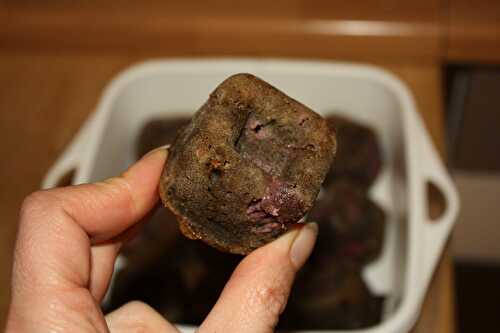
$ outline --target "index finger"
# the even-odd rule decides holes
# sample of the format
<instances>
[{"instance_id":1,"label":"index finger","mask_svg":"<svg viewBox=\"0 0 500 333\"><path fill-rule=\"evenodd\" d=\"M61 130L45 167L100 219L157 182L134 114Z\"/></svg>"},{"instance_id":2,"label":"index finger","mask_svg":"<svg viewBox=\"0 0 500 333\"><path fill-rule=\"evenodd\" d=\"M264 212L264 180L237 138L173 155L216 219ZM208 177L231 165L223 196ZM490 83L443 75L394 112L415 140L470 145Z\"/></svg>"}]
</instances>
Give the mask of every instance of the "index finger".
<instances>
[{"instance_id":1,"label":"index finger","mask_svg":"<svg viewBox=\"0 0 500 333\"><path fill-rule=\"evenodd\" d=\"M49 283L60 283L81 286L88 286L90 273L90 247L92 243L108 240L124 232L142 218L158 200L157 187L167 153L164 149L147 155L131 167L121 176L98 183L81 185L36 192L27 198L22 207L14 260L13 282L19 285L34 285L43 286Z\"/></svg>"},{"instance_id":2,"label":"index finger","mask_svg":"<svg viewBox=\"0 0 500 333\"><path fill-rule=\"evenodd\" d=\"M71 220L84 230L93 242L110 239L125 231L148 213L159 199L157 189L161 172L167 155L167 149L158 149L144 157L118 177L110 178L101 182L58 188L36 192L29 196L25 201L21 210L21 224L27 219L31 220L45 217L49 213L54 217L60 216L65 220Z\"/></svg>"},{"instance_id":3,"label":"index finger","mask_svg":"<svg viewBox=\"0 0 500 333\"><path fill-rule=\"evenodd\" d=\"M78 318L85 317L98 328L104 325L104 320L97 304L97 300L91 296L92 286L100 283L99 291L107 284L106 279L95 278L100 274L109 275L113 260L109 259L106 265L91 251L91 244L111 239L127 230L143 217L158 200L157 188L167 152L163 149L147 155L131 167L121 176L98 183L81 185L36 192L28 197L23 204L15 250L12 285L11 304L11 318L27 318L34 324L48 318L54 319L54 310L59 309L55 316L64 315L71 318L71 314ZM108 246L114 246L114 242L94 248L99 250Z\"/></svg>"}]
</instances>

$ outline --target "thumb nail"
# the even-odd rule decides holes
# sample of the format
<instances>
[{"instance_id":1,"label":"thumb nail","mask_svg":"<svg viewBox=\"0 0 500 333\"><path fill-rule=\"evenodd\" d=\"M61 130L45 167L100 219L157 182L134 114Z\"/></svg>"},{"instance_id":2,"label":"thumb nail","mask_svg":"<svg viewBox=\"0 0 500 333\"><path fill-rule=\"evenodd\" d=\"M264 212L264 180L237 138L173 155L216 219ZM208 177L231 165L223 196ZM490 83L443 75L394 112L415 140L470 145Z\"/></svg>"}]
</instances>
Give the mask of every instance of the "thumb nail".
<instances>
[{"instance_id":1,"label":"thumb nail","mask_svg":"<svg viewBox=\"0 0 500 333\"><path fill-rule=\"evenodd\" d=\"M316 240L318 232L318 225L313 222L308 223L301 228L298 234L295 238L291 246L289 254L291 262L297 270L301 268L304 264L311 253L314 247Z\"/></svg>"},{"instance_id":2,"label":"thumb nail","mask_svg":"<svg viewBox=\"0 0 500 333\"><path fill-rule=\"evenodd\" d=\"M144 157L148 157L148 156L156 154L158 152L167 152L168 154L168 149L170 148L170 144L166 144L168 145L161 146L154 149L145 154Z\"/></svg>"}]
</instances>

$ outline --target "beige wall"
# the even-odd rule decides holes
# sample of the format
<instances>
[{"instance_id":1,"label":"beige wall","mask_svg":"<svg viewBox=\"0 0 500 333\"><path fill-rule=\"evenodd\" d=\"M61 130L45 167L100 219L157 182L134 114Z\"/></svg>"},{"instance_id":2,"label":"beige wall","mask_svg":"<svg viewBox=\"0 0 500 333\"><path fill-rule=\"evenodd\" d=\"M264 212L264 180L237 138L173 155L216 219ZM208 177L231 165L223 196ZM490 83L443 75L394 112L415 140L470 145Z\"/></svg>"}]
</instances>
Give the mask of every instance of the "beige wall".
<instances>
[{"instance_id":1,"label":"beige wall","mask_svg":"<svg viewBox=\"0 0 500 333\"><path fill-rule=\"evenodd\" d=\"M459 192L461 200L461 210L453 236L453 250L455 258L460 259L468 259L484 261L491 261L500 263L500 173L493 174L461 172L455 172L454 176Z\"/></svg>"}]
</instances>

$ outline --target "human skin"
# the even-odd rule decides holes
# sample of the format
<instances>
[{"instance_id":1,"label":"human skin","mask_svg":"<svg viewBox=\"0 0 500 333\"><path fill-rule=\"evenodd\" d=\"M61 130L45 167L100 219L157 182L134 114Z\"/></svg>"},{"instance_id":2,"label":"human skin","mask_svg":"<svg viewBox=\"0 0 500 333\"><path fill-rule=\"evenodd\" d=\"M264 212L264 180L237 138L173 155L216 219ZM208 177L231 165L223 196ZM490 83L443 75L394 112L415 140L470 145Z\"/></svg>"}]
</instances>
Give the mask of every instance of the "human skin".
<instances>
[{"instance_id":1,"label":"human skin","mask_svg":"<svg viewBox=\"0 0 500 333\"><path fill-rule=\"evenodd\" d=\"M99 305L108 287L116 258L123 244L133 236L141 226L141 220L158 202L157 188L161 172L168 153L167 149L158 149L145 156L120 176L97 183L66 187L36 192L28 196L22 205L14 256L11 299L6 332L168 332L179 332L175 327L144 303L132 302L105 316L102 312ZM285 305L296 273L303 265L312 251L317 233L317 226L313 223L294 228L276 240L256 250L242 260L229 280L218 301L197 332L272 332Z\"/></svg>"}]
</instances>

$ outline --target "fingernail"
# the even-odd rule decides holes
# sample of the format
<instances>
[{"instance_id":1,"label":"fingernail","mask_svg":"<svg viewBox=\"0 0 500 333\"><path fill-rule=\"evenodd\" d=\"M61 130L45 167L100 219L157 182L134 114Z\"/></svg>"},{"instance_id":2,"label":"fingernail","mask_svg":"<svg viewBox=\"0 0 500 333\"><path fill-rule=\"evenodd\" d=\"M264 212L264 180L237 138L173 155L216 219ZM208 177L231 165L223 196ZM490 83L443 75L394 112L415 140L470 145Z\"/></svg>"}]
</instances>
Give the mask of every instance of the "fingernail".
<instances>
[{"instance_id":1,"label":"fingernail","mask_svg":"<svg viewBox=\"0 0 500 333\"><path fill-rule=\"evenodd\" d=\"M169 149L171 145L170 144L166 144L168 145L161 146L154 149L145 154L144 157L146 157L154 154L160 151L164 151L168 152L168 148Z\"/></svg>"},{"instance_id":2,"label":"fingernail","mask_svg":"<svg viewBox=\"0 0 500 333\"><path fill-rule=\"evenodd\" d=\"M318 226L315 222L310 222L301 228L298 234L295 238L289 252L290 260L297 270L301 268L304 264L311 253L314 247L316 240L318 232Z\"/></svg>"}]
</instances>

